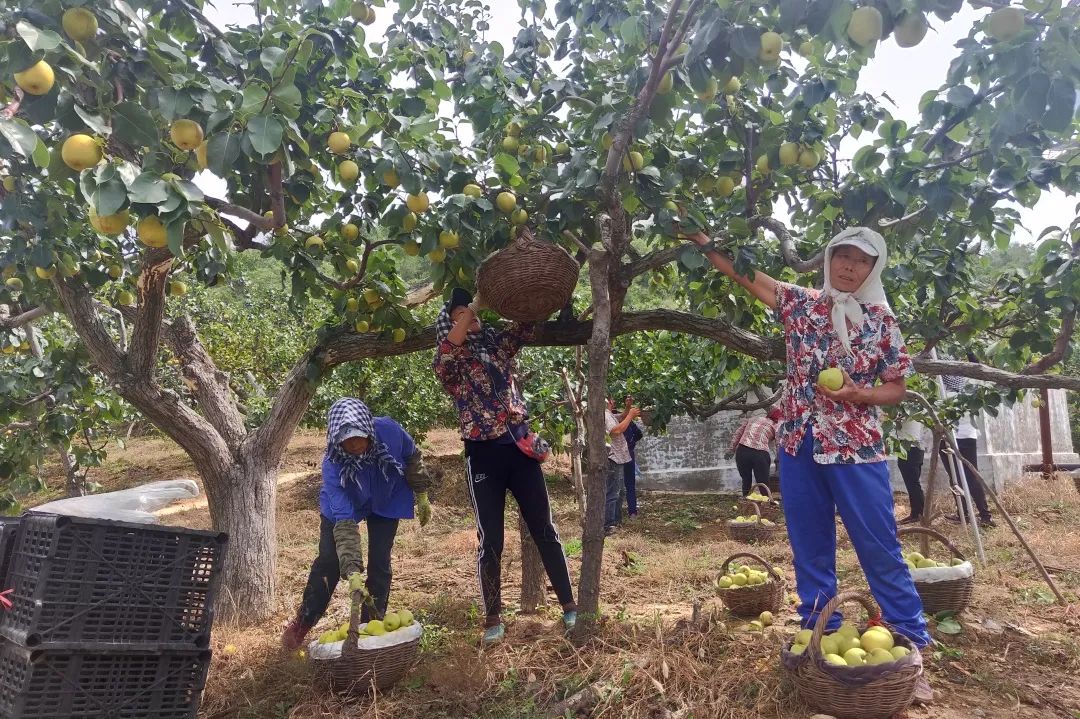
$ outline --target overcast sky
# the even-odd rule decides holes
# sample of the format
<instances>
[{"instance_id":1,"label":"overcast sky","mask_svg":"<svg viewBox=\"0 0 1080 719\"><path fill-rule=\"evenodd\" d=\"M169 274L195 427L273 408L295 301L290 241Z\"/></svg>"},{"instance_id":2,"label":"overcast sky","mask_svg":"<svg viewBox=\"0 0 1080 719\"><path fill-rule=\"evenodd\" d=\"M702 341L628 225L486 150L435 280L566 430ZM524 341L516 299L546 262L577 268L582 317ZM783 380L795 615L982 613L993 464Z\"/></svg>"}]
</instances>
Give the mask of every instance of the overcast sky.
<instances>
[{"instance_id":1,"label":"overcast sky","mask_svg":"<svg viewBox=\"0 0 1080 719\"><path fill-rule=\"evenodd\" d=\"M919 119L918 102L924 92L941 87L950 62L958 52L954 46L959 39L966 37L972 24L988 11L974 9L965 3L958 14L947 24L931 16L930 21L936 24L918 47L906 50L898 47L890 38L880 44L875 56L862 73L858 90L880 96L884 91L896 104L891 110L894 116L914 125ZM1023 225L1036 236L1045 227L1053 225L1066 227L1076 215L1075 207L1080 198L1056 191L1043 194L1033 209L1020 208ZM495 40L507 47L511 46L519 28L520 11L516 3L509 0L488 0L492 16L487 40ZM215 3L205 14L219 25L252 23L255 17L251 5L227 0L207 0ZM391 8L376 8L376 22L366 28L368 42L380 39L391 20ZM1015 239L1023 241L1030 237L1021 231ZM857 143L852 145L852 154L858 147ZM387 0L391 6L396 7L394 0Z\"/></svg>"}]
</instances>

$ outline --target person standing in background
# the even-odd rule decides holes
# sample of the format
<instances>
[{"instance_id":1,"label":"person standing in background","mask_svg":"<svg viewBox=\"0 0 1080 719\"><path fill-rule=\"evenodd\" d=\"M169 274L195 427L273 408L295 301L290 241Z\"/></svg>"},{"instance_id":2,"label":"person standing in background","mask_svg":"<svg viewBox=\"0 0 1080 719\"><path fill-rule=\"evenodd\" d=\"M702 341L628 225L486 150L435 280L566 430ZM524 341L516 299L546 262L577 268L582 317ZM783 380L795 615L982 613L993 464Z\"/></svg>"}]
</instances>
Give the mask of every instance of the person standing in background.
<instances>
[{"instance_id":1,"label":"person standing in background","mask_svg":"<svg viewBox=\"0 0 1080 719\"><path fill-rule=\"evenodd\" d=\"M776 438L776 422L765 415L764 410L756 410L748 415L734 433L729 448L728 456L735 456L736 466L742 480L742 494L745 498L749 493L754 483L767 484L769 477L772 460L770 449Z\"/></svg>"},{"instance_id":2,"label":"person standing in background","mask_svg":"<svg viewBox=\"0 0 1080 719\"><path fill-rule=\"evenodd\" d=\"M895 438L902 443L906 450L906 456L897 460L897 465L903 479L909 499L910 510L908 516L900 520L899 525L911 524L921 521L924 509L925 499L921 481L921 475L925 452L928 442L927 437L928 429L918 421L908 419L901 424Z\"/></svg>"},{"instance_id":3,"label":"person standing in background","mask_svg":"<svg viewBox=\"0 0 1080 719\"><path fill-rule=\"evenodd\" d=\"M632 462L625 433L640 414L640 410L632 405L629 397L623 415L615 416L615 401L609 397L607 401L606 420L606 428L608 435L608 455L605 516L605 535L613 534L620 521L620 506L622 491L624 487L625 466Z\"/></svg>"},{"instance_id":4,"label":"person standing in background","mask_svg":"<svg viewBox=\"0 0 1080 719\"><path fill-rule=\"evenodd\" d=\"M632 421L624 434L630 457L630 462L624 466L624 485L628 517L632 519L638 515L638 506L636 494L636 478L638 471L636 460L636 444L644 437L644 431L636 421ZM626 403L629 407L633 405L633 397L626 397ZM618 508L621 520L621 500Z\"/></svg>"}]
</instances>

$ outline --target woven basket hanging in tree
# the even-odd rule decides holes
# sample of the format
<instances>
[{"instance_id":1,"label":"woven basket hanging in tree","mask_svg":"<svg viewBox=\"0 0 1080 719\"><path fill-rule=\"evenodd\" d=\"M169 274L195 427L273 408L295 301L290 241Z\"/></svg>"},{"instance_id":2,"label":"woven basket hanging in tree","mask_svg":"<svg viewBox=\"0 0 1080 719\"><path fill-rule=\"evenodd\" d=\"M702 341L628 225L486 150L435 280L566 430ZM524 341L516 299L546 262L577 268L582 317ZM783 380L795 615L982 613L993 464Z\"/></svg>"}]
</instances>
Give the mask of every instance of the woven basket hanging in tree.
<instances>
[{"instance_id":1,"label":"woven basket hanging in tree","mask_svg":"<svg viewBox=\"0 0 1080 719\"><path fill-rule=\"evenodd\" d=\"M970 602L974 588L974 574L937 581L925 581L919 575L931 574L937 570L927 569L913 573L915 587L922 601L924 612L933 615L945 611L958 613L966 609ZM934 530L921 527L905 527L898 530L898 537L925 535L933 538L949 550L952 556L962 562L967 562L966 557L942 534ZM955 567L941 568L945 574L956 568Z\"/></svg>"},{"instance_id":2,"label":"woven basket hanging in tree","mask_svg":"<svg viewBox=\"0 0 1080 719\"><path fill-rule=\"evenodd\" d=\"M348 632L340 657L320 663L329 665L329 678L331 687L336 691L347 693L364 693L373 689L384 690L396 683L411 669L419 654L420 637L391 646L373 649L362 649L358 647L359 609L361 592L354 592Z\"/></svg>"},{"instance_id":3,"label":"woven basket hanging in tree","mask_svg":"<svg viewBox=\"0 0 1080 719\"><path fill-rule=\"evenodd\" d=\"M884 664L856 667L834 666L827 663L821 652L821 640L828 620L843 603L852 602L861 604L873 620L879 616L878 609L870 598L859 592L843 592L830 600L819 615L808 646L801 655L791 654L789 646L782 649L781 658L782 667L791 674L798 696L814 709L839 719L888 719L909 706L912 702L917 681L923 672L922 658L918 648L901 635L894 634L896 643L909 649L910 653L898 660Z\"/></svg>"},{"instance_id":4,"label":"woven basket hanging in tree","mask_svg":"<svg viewBox=\"0 0 1080 719\"><path fill-rule=\"evenodd\" d=\"M536 322L544 320L567 305L577 284L580 268L576 260L562 247L536 238L531 228L520 225L515 239L509 246L493 254L482 263L477 274L477 289L485 304L504 318L520 322Z\"/></svg>"},{"instance_id":5,"label":"woven basket hanging in tree","mask_svg":"<svg viewBox=\"0 0 1080 719\"><path fill-rule=\"evenodd\" d=\"M727 572L731 563L740 558L747 558L763 566L770 577L765 583L756 585L747 585L717 590L719 597L731 614L741 617L757 617L764 611L778 613L784 596L785 588L784 580L770 563L758 555L746 551L729 556L721 565L722 572Z\"/></svg>"}]
</instances>

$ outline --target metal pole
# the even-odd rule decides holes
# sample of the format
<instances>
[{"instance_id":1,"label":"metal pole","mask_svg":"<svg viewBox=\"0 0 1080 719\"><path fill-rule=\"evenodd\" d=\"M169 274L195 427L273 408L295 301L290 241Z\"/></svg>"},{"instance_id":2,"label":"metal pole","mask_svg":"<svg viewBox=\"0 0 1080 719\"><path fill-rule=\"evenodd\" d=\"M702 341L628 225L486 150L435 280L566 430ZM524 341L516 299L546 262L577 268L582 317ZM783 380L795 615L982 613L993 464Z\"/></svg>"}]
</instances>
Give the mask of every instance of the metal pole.
<instances>
[{"instance_id":1,"label":"metal pole","mask_svg":"<svg viewBox=\"0 0 1080 719\"><path fill-rule=\"evenodd\" d=\"M953 476L962 493L961 499L962 503L959 517L964 530L968 531L968 520L970 520L970 528L976 549L977 558L984 567L986 560L980 532L969 489L964 468L960 460L958 445L955 439L954 433L951 428L945 428L945 437L948 441L951 457L947 457L946 461L953 461ZM936 380L940 398L945 398L945 387L942 375L938 375ZM935 347L931 352L931 358L937 359L937 351Z\"/></svg>"},{"instance_id":2,"label":"metal pole","mask_svg":"<svg viewBox=\"0 0 1080 719\"><path fill-rule=\"evenodd\" d=\"M1044 479L1048 480L1052 478L1054 470L1054 463L1049 406L1049 390L1043 387L1040 391L1041 402L1039 409L1040 435L1042 454L1043 473Z\"/></svg>"}]
</instances>

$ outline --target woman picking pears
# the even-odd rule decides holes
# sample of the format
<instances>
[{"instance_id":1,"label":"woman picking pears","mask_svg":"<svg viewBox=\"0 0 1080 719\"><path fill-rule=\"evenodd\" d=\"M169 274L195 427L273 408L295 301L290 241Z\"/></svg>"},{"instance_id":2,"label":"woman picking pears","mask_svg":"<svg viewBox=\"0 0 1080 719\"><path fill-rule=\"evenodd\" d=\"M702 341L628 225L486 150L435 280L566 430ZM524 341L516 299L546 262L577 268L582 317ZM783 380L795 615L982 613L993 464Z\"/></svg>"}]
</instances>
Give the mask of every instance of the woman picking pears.
<instances>
[{"instance_id":1,"label":"woman picking pears","mask_svg":"<svg viewBox=\"0 0 1080 719\"><path fill-rule=\"evenodd\" d=\"M878 407L901 403L913 367L880 280L887 261L886 245L881 235L865 227L848 228L833 237L826 248L822 291L780 282L758 270L751 279L737 272L731 259L715 249L704 232L690 238L704 250L713 267L730 277L776 313L785 334L788 376L780 404L779 446L781 492L794 563L803 627L812 628L822 607L837 594L835 512L839 512L885 621L921 648L929 643L920 599L900 550ZM920 677L915 700L927 704L933 697L925 677ZM840 379L831 390L819 375L830 368ZM828 618L827 631L835 631L843 620L839 614Z\"/></svg>"},{"instance_id":2,"label":"woman picking pears","mask_svg":"<svg viewBox=\"0 0 1080 719\"><path fill-rule=\"evenodd\" d=\"M333 404L329 413L326 452L323 459L320 504L321 519L319 553L313 564L297 615L288 625L282 637L283 645L290 650L298 648L312 628L324 615L339 578L348 580L350 593L359 590L363 593L362 621L384 617L388 603L392 578L391 553L399 521L414 518L414 502L421 527L431 519L431 508L427 493L432 481L423 464L422 455L409 434L390 417L375 417L361 400L344 397ZM359 522L366 522L368 531L368 571L365 581Z\"/></svg>"}]
</instances>

